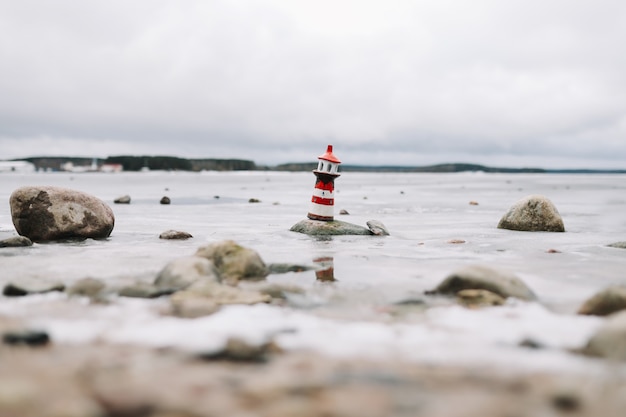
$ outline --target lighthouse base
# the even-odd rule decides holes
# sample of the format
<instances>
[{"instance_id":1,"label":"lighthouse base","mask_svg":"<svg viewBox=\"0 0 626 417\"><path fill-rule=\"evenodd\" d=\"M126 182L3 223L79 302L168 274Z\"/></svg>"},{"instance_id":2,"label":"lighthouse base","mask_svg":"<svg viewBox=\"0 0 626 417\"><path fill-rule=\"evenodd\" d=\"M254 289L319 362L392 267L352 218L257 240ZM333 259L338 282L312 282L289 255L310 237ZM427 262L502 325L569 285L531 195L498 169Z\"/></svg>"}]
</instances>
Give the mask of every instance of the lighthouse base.
<instances>
[{"instance_id":1,"label":"lighthouse base","mask_svg":"<svg viewBox=\"0 0 626 417\"><path fill-rule=\"evenodd\" d=\"M308 218L312 220L324 221L328 222L329 221L333 221L335 217L331 216L325 216L317 214L311 213L309 212L307 215Z\"/></svg>"},{"instance_id":2,"label":"lighthouse base","mask_svg":"<svg viewBox=\"0 0 626 417\"><path fill-rule=\"evenodd\" d=\"M304 219L292 226L289 231L292 231L302 233L309 235L323 236L334 235L373 235L373 233L367 228L349 223L335 220L329 221L323 221L308 219Z\"/></svg>"}]
</instances>

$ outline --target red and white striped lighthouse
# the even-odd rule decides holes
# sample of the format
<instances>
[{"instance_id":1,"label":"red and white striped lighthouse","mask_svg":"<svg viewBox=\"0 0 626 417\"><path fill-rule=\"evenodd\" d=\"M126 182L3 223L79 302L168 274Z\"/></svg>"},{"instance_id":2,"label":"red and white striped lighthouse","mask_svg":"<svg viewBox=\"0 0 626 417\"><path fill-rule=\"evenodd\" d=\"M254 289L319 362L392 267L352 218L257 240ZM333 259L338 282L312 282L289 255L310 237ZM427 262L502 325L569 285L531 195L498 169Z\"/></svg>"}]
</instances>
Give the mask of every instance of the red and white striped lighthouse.
<instances>
[{"instance_id":1,"label":"red and white striped lighthouse","mask_svg":"<svg viewBox=\"0 0 626 417\"><path fill-rule=\"evenodd\" d=\"M332 145L328 145L326 153L318 157L319 162L317 168L313 172L317 178L312 199L311 209L308 214L308 218L313 220L332 221L334 218L334 180L339 176L338 169L341 162L333 153L333 149Z\"/></svg>"}]
</instances>

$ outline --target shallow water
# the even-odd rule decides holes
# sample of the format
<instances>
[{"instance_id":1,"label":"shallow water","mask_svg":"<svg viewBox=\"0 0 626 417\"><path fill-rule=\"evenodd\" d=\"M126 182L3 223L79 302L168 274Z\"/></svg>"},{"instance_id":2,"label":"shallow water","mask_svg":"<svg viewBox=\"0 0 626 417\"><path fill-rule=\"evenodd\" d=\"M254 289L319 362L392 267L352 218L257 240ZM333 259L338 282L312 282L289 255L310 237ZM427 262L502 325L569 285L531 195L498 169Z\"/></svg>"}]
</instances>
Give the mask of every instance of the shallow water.
<instances>
[{"instance_id":1,"label":"shallow water","mask_svg":"<svg viewBox=\"0 0 626 417\"><path fill-rule=\"evenodd\" d=\"M18 280L61 281L68 285L84 277L100 278L115 286L139 280L150 281L169 260L194 253L202 245L226 239L257 250L266 263L293 263L314 265L319 258L333 258L335 283L318 283L314 271L268 276L269 281L301 285L307 292L290 300L291 307L262 306L226 308L211 317L189 320L160 317L159 310L167 302L123 299L109 306L93 306L55 294L13 299L0 296L0 314L23 317L49 330L57 341L82 342L99 339L201 350L215 349L230 335L261 339L275 335L285 348L311 348L335 355L403 356L411 360L478 362L496 365L514 362L524 368L588 370L602 363L568 353L563 349L580 347L602 320L573 315L583 301L597 291L611 284L626 284L626 251L605 246L626 239L626 175L487 174L481 173L439 174L344 173L336 181L335 214L338 219L361 225L373 218L387 225L391 237L347 236L316 238L288 231L291 226L306 216L315 178L311 173L243 172L164 173L166 172L108 174L88 173L2 174L0 185L0 240L15 234L7 201L12 191L22 185L56 185L88 192L110 204L116 216L115 229L108 240L39 244L29 248L0 249L1 285ZM519 276L538 295L540 303L509 302L506 306L474 311L448 305L390 315L388 307L399 300L419 299L456 268L477 263L508 270ZM497 222L512 204L531 193L548 196L562 214L567 233L529 233L496 229ZM167 229L185 230L195 237L186 241L164 241L157 236ZM549 347L536 352L516 346L529 337ZM112 200L127 193L132 197L131 205L115 205ZM158 204L163 195L171 198L171 205ZM339 209L346 209L350 215L338 216ZM249 198L259 199L261 203L248 203Z\"/></svg>"}]
</instances>

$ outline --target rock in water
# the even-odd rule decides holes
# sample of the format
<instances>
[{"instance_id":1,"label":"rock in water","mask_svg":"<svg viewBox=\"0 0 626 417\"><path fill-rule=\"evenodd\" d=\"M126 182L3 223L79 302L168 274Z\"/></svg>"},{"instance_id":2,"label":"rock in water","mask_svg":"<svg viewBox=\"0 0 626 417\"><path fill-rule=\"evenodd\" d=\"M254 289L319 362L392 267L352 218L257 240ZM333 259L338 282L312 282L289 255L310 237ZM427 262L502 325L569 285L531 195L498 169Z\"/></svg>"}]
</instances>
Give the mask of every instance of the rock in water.
<instances>
[{"instance_id":1,"label":"rock in water","mask_svg":"<svg viewBox=\"0 0 626 417\"><path fill-rule=\"evenodd\" d=\"M214 243L198 249L195 255L208 259L213 262L218 271L222 280L231 283L236 283L240 280L258 280L263 279L269 274L269 270L257 252L251 249L243 247L231 240L225 240L225 241Z\"/></svg>"},{"instance_id":2,"label":"rock in water","mask_svg":"<svg viewBox=\"0 0 626 417\"><path fill-rule=\"evenodd\" d=\"M616 242L608 245L606 245L610 247L617 248L626 249L626 241L619 241L621 242Z\"/></svg>"},{"instance_id":3,"label":"rock in water","mask_svg":"<svg viewBox=\"0 0 626 417\"><path fill-rule=\"evenodd\" d=\"M0 248L9 247L19 247L32 246L33 242L28 238L24 236L14 236L0 241Z\"/></svg>"},{"instance_id":4,"label":"rock in water","mask_svg":"<svg viewBox=\"0 0 626 417\"><path fill-rule=\"evenodd\" d=\"M197 282L219 282L219 273L211 260L198 256L188 256L175 259L169 262L159 273L155 280L154 285L161 290L170 291L176 291L184 289Z\"/></svg>"},{"instance_id":5,"label":"rock in water","mask_svg":"<svg viewBox=\"0 0 626 417\"><path fill-rule=\"evenodd\" d=\"M161 239L174 240L185 240L193 237L190 233L182 231L172 230L167 230L159 235L160 240Z\"/></svg>"},{"instance_id":6,"label":"rock in water","mask_svg":"<svg viewBox=\"0 0 626 417\"><path fill-rule=\"evenodd\" d=\"M532 195L524 198L515 203L501 219L497 227L503 229L523 231L565 232L563 221L558 211L551 201L545 197L540 195Z\"/></svg>"},{"instance_id":7,"label":"rock in water","mask_svg":"<svg viewBox=\"0 0 626 417\"><path fill-rule=\"evenodd\" d=\"M129 195L125 195L115 199L114 202L116 204L130 204L131 200L131 198Z\"/></svg>"},{"instance_id":8,"label":"rock in water","mask_svg":"<svg viewBox=\"0 0 626 417\"><path fill-rule=\"evenodd\" d=\"M582 352L589 355L602 357L614 360L626 360L626 312L620 312L609 317L601 327L591 337Z\"/></svg>"},{"instance_id":9,"label":"rock in water","mask_svg":"<svg viewBox=\"0 0 626 417\"><path fill-rule=\"evenodd\" d=\"M336 220L330 221L324 221L305 219L290 227L290 231L302 233L315 236L340 235L373 235L372 231L364 227L341 221Z\"/></svg>"},{"instance_id":10,"label":"rock in water","mask_svg":"<svg viewBox=\"0 0 626 417\"><path fill-rule=\"evenodd\" d=\"M529 301L537 299L535 295L521 280L511 273L506 272L479 265L472 265L458 270L452 273L433 290L426 293L429 294L444 294L455 295L462 290L473 289L477 289L486 290L505 298L509 297L513 297Z\"/></svg>"},{"instance_id":11,"label":"rock in water","mask_svg":"<svg viewBox=\"0 0 626 417\"><path fill-rule=\"evenodd\" d=\"M605 316L626 309L626 287L622 286L612 286L596 294L586 301L581 307L578 312L578 314L587 315L592 315Z\"/></svg>"},{"instance_id":12,"label":"rock in water","mask_svg":"<svg viewBox=\"0 0 626 417\"><path fill-rule=\"evenodd\" d=\"M99 199L86 193L69 189L49 186L35 187L28 186L15 190L10 197L10 205L13 224L20 235L25 236L34 241L49 241L72 238L106 238L111 234L115 221L113 212L109 206Z\"/></svg>"},{"instance_id":13,"label":"rock in water","mask_svg":"<svg viewBox=\"0 0 626 417\"><path fill-rule=\"evenodd\" d=\"M383 223L377 220L370 220L366 222L366 223L369 229L372 233L373 234L379 236L388 236L389 234L388 230L384 225Z\"/></svg>"}]
</instances>

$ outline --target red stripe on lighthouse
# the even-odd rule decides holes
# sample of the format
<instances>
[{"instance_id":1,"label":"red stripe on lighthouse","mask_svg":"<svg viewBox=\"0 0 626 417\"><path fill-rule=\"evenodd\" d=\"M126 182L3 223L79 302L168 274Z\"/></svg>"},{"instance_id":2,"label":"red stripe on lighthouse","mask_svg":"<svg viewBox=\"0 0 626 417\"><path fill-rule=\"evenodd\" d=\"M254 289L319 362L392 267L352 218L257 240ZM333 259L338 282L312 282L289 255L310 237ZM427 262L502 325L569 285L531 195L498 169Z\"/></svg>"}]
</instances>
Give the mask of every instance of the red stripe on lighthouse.
<instances>
[{"instance_id":1,"label":"red stripe on lighthouse","mask_svg":"<svg viewBox=\"0 0 626 417\"><path fill-rule=\"evenodd\" d=\"M330 206L334 205L334 199L322 198L323 197L313 196L311 201L314 203L324 205Z\"/></svg>"}]
</instances>

